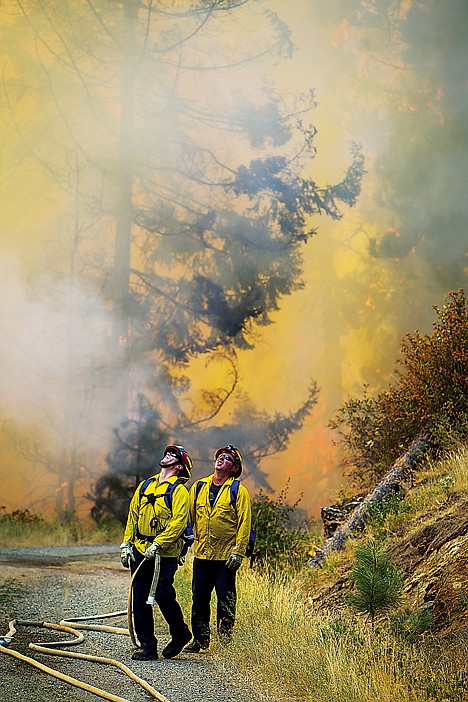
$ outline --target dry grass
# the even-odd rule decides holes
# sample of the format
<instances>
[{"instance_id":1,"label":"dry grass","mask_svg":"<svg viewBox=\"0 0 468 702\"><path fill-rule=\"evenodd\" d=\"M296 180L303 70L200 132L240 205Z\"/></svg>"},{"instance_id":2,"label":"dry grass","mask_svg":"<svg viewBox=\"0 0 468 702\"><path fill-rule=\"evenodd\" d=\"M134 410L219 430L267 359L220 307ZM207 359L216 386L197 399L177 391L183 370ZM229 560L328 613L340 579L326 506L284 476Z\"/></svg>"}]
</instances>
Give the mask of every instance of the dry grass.
<instances>
[{"instance_id":1,"label":"dry grass","mask_svg":"<svg viewBox=\"0 0 468 702\"><path fill-rule=\"evenodd\" d=\"M307 571L292 580L281 573L268 574L242 568L239 575L239 594L238 617L232 645L227 649L219 648L217 654L219 658L241 670L245 678L257 680L260 688L268 692L267 699L307 702L460 702L468 700L468 640L467 631L441 639L427 632L407 639L386 621L373 632L364 619L357 617L343 605L329 613L313 608L307 593L313 594L332 585L346 570L350 563L352 544L343 551L333 555L320 571ZM424 514L433 513L452 502L466 496L468 484L468 450L466 446L440 462L429 463L417 477L417 483L408 495L404 510L386 515L379 532L392 537L415 526Z\"/></svg>"},{"instance_id":2,"label":"dry grass","mask_svg":"<svg viewBox=\"0 0 468 702\"><path fill-rule=\"evenodd\" d=\"M233 642L228 649L218 648L218 658L239 668L248 679L258 679L258 684L271 699L296 700L304 702L434 702L439 699L460 702L465 699L468 671L466 664L468 645L466 638L458 640L447 651L427 635L417 643L410 644L394 634L386 624L374 631L365 622L344 609L333 615L325 615L312 609L304 595L304 585L300 578L286 582L280 575L273 576L246 570L240 576L238 621Z\"/></svg>"},{"instance_id":3,"label":"dry grass","mask_svg":"<svg viewBox=\"0 0 468 702\"><path fill-rule=\"evenodd\" d=\"M468 446L464 446L440 461L428 461L422 470L417 474L415 487L411 492L409 499L413 520L425 514L444 505L452 498L468 495Z\"/></svg>"},{"instance_id":4,"label":"dry grass","mask_svg":"<svg viewBox=\"0 0 468 702\"><path fill-rule=\"evenodd\" d=\"M99 527L91 518L83 520L74 520L62 523L56 520L46 520L31 514L27 511L18 511L11 514L0 514L0 548L6 548L48 546L64 546L76 544L88 544L119 543L122 537L123 527L116 522L109 522Z\"/></svg>"}]
</instances>

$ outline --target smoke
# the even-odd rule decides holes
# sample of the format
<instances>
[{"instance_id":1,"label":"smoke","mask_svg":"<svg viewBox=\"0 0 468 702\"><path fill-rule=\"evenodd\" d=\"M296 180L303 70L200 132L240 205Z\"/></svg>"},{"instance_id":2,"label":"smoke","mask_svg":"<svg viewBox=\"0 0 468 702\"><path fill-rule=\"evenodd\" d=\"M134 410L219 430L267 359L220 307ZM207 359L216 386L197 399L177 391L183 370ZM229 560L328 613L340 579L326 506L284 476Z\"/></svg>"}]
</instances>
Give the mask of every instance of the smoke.
<instances>
[{"instance_id":1,"label":"smoke","mask_svg":"<svg viewBox=\"0 0 468 702\"><path fill-rule=\"evenodd\" d=\"M0 392L3 411L7 407L19 415L49 415L57 418L63 415L66 386L71 382L75 387L80 380L85 384L85 378L90 369L97 374L105 367L108 359L109 314L92 289L87 290L67 281L43 275L28 284L18 259L1 252L0 257L0 331L2 339L0 350L0 361L2 372L0 383Z\"/></svg>"},{"instance_id":2,"label":"smoke","mask_svg":"<svg viewBox=\"0 0 468 702\"><path fill-rule=\"evenodd\" d=\"M85 447L87 459L102 452L115 422L111 402L109 338L110 334L110 315L94 289L69 280L42 274L29 282L18 258L3 250L0 255L0 359L1 375L0 380L1 414L7 434L15 435L16 449L20 455L27 455L37 465L49 456L50 469L54 470L53 454L58 455L65 440L72 443L78 460L78 447ZM19 439L21 427L24 432L23 438ZM22 464L18 458L10 460Z\"/></svg>"},{"instance_id":3,"label":"smoke","mask_svg":"<svg viewBox=\"0 0 468 702\"><path fill-rule=\"evenodd\" d=\"M321 398L312 416L284 452L261 463L269 486L278 492L291 477L291 498L304 494L301 505L315 516L340 486L339 455L326 425L335 409L348 397L358 395L364 382L379 391L388 383L401 338L410 330L430 331L433 304L442 305L445 292L463 285L466 277L467 173L466 132L466 1L456 0L448 4L426 0L406 15L386 16L388 3L372 3L376 16L365 16L370 3L266 0L253 6L258 13L230 21L223 12L212 31L208 22L196 38L199 52L188 60L183 47L168 69L160 59L165 46L176 46L183 35L162 31L160 54L138 56L144 71L136 142L123 144L122 159L140 159L146 164L140 181L150 191L168 178L159 209L146 208L146 218L137 223L159 235L165 224L170 231L175 209L168 204L177 187L173 152L196 179L210 162L220 144L226 161L235 169L251 152L239 133L249 125L250 142L275 152L288 135L285 125L270 126L280 107L296 105L293 94L315 92L316 157L309 167L318 183L339 182L349 162L349 144L359 142L366 157L367 174L358 207L338 222L312 222L319 232L304 248L304 287L281 299L270 324L253 335L254 350L239 351L239 383L261 413L294 412L305 398L309 378L317 379ZM28 69L28 81L19 80L5 103L11 109L2 138L2 174L6 184L0 202L3 238L11 238L10 249L0 255L0 381L1 413L7 428L20 427L58 451L66 435L83 455L89 475L102 469L108 438L117 420L113 411L110 343L112 318L98 291L77 278L38 273L33 259L45 240L64 230L63 217L76 218L88 251L98 243L105 250L95 267L108 256L105 215L115 206L115 182L95 174L113 170L108 148L115 136L109 86L115 77L110 53L104 80L90 57L84 75L98 77L86 95L58 71L53 96L60 99L61 111L45 97L50 77L34 53ZM249 65L247 52L262 54L268 42L262 31L261 9L277 11L278 58L288 58L282 65L273 61L265 81ZM12 506L29 494L31 469L7 450L0 466L5 479L12 480ZM189 243L183 231L160 239L157 264L162 270L176 260L175 275L184 278L183 257ZM193 116L172 95L178 93L185 98L195 97L201 149L197 151L190 140L178 139ZM196 361L186 371L192 383L192 394L225 385L225 370L207 379ZM158 376L150 362L133 379L164 394L164 367ZM239 132L233 135L217 117L226 104L237 109ZM190 182L178 202L179 210L197 209L199 191ZM54 173L24 165L32 153ZM154 318L169 326L172 316L156 308ZM41 483L41 495L53 490L55 475ZM209 50L217 33L224 38L218 54ZM195 451L204 441L202 430L193 440ZM228 69L237 63L242 68L235 79ZM26 33L19 47L38 39ZM59 184L59 173L68 173L68 182ZM85 110L91 94L94 112ZM11 56L18 49L11 34ZM207 68L223 65L213 76ZM398 18L402 33L392 31ZM100 38L88 39L93 50ZM66 128L56 126L64 114ZM289 42L282 21L290 27ZM150 161L155 152L159 169ZM100 166L90 174L89 164ZM68 196L56 196L61 187Z\"/></svg>"}]
</instances>

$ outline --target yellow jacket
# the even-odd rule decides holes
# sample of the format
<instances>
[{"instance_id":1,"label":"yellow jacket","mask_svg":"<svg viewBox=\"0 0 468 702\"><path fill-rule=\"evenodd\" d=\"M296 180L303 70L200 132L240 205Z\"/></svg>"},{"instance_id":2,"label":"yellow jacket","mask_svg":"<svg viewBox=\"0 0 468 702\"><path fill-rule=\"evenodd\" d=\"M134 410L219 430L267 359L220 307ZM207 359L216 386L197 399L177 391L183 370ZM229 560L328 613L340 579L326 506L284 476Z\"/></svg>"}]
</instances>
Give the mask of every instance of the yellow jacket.
<instances>
[{"instance_id":1,"label":"yellow jacket","mask_svg":"<svg viewBox=\"0 0 468 702\"><path fill-rule=\"evenodd\" d=\"M139 552L144 554L150 543L158 543L160 547L160 554L164 557L178 557L181 553L184 543L181 537L187 525L189 512L189 496L188 491L184 484L179 484L172 493L172 512L166 505L164 497L169 485L174 483L178 480L177 476L172 476L160 484L158 483L159 474L155 474L153 481L146 487L144 495L140 498L140 489L144 481L140 483L135 492L130 503L126 527L124 533L123 540L133 543ZM144 538L157 536L153 538Z\"/></svg>"},{"instance_id":2,"label":"yellow jacket","mask_svg":"<svg viewBox=\"0 0 468 702\"><path fill-rule=\"evenodd\" d=\"M209 502L209 489L213 476L209 476L195 482L190 489L190 519L194 533L194 556L201 559L214 560L226 560L232 552L244 557L248 545L251 527L251 504L248 490L240 483L235 506L231 506L230 489L235 478L230 478L222 485L212 509ZM202 483L197 496L197 483Z\"/></svg>"}]
</instances>

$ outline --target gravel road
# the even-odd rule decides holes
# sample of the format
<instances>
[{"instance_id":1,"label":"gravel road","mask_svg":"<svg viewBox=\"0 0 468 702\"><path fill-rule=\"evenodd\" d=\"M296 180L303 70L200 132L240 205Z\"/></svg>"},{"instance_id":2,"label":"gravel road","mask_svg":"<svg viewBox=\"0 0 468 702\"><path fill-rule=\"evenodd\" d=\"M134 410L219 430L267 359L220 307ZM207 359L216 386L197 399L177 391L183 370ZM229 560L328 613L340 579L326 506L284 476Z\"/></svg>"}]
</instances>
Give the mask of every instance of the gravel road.
<instances>
[{"instance_id":1,"label":"gravel road","mask_svg":"<svg viewBox=\"0 0 468 702\"><path fill-rule=\"evenodd\" d=\"M129 572L120 567L117 546L77 546L29 549L0 549L0 584L10 581L19 581L27 591L15 604L12 611L16 619L43 621L57 624L63 619L126 610L129 582ZM196 655L182 654L175 659L140 662L131 660L132 647L129 637L105 632L85 631L85 642L65 650L112 658L123 663L172 702L276 702L271 698L255 689L235 671L229 670L209 652ZM155 699L116 667L92 662L46 655L28 649L28 642L41 643L60 640L68 635L42 628L20 626L9 649L15 650L59 671L133 702L142 702ZM38 702L91 702L102 698L57 679L28 664L0 651L0 669L2 697L14 702L24 702L30 699ZM155 608L156 632L162 648L168 641L168 629ZM127 627L126 616L93 623ZM8 632L8 620L1 623L0 637Z\"/></svg>"}]
</instances>

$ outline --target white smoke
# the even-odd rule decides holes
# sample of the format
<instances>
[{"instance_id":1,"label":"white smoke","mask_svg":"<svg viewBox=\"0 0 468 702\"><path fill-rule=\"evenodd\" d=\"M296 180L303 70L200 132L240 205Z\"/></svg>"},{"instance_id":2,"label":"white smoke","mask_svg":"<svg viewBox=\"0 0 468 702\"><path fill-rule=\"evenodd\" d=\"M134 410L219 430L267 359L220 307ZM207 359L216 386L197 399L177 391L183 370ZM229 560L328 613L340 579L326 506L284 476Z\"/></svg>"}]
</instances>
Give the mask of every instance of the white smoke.
<instances>
[{"instance_id":1,"label":"white smoke","mask_svg":"<svg viewBox=\"0 0 468 702\"><path fill-rule=\"evenodd\" d=\"M0 399L1 415L20 423L37 426L44 436L55 439L61 435L66 424L72 424L75 437L88 442L101 441L104 432L109 435L112 418L109 413L108 385L106 381L109 365L110 314L94 290L66 279L43 274L33 281L28 281L19 262L10 253L0 252L0 369Z\"/></svg>"}]
</instances>

